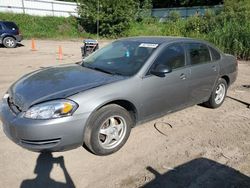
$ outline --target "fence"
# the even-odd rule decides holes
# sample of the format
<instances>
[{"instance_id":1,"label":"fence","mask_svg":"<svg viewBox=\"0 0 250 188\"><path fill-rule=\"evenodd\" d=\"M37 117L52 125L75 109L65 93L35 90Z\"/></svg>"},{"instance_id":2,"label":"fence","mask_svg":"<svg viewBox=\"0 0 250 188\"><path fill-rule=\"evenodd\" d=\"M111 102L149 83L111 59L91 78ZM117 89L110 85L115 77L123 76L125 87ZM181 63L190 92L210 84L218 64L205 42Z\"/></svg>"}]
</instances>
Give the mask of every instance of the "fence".
<instances>
[{"instance_id":1,"label":"fence","mask_svg":"<svg viewBox=\"0 0 250 188\"><path fill-rule=\"evenodd\" d=\"M76 16L78 16L77 9L77 3L52 0L0 0L0 12L24 13L26 14L42 16L60 16L67 17L71 15ZM195 14L198 13L202 16L204 14L206 9L211 9L215 11L222 9L222 5L217 5L219 6L215 6L209 7L210 6L192 7L169 8L152 9L152 16L155 17L162 19L166 19L169 17L169 13L173 11L175 11L179 12L182 18L186 18Z\"/></svg>"},{"instance_id":2,"label":"fence","mask_svg":"<svg viewBox=\"0 0 250 188\"><path fill-rule=\"evenodd\" d=\"M165 8L153 9L152 12L152 16L158 18L163 19L167 19L169 16L170 12L175 11L179 12L179 13L182 18L186 18L196 14L198 13L200 15L204 15L205 11L208 9L210 9L216 11L220 10L224 6L220 5L216 5L218 6L202 6L188 7L170 8Z\"/></svg>"},{"instance_id":3,"label":"fence","mask_svg":"<svg viewBox=\"0 0 250 188\"><path fill-rule=\"evenodd\" d=\"M67 2L51 0L0 0L0 12L4 12L21 13L33 15L44 16L58 16L67 17L71 15L76 16L78 16L77 9L77 4L72 2Z\"/></svg>"}]
</instances>

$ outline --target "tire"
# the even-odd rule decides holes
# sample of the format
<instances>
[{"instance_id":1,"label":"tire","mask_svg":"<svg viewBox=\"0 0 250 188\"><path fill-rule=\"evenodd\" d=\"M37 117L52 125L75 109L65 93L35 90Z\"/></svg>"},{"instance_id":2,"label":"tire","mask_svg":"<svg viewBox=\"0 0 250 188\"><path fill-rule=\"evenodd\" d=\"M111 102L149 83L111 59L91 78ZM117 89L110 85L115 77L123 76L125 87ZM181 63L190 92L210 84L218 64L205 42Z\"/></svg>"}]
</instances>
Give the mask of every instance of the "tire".
<instances>
[{"instance_id":1,"label":"tire","mask_svg":"<svg viewBox=\"0 0 250 188\"><path fill-rule=\"evenodd\" d=\"M7 48L15 48L17 44L16 40L14 39L16 38L10 37L5 37L3 40L3 45Z\"/></svg>"},{"instance_id":2,"label":"tire","mask_svg":"<svg viewBox=\"0 0 250 188\"><path fill-rule=\"evenodd\" d=\"M85 130L84 139L84 143L90 151L97 155L108 155L113 153L119 150L126 142L130 134L132 125L133 125L133 121L128 111L120 106L115 104L111 104L103 107L94 113L91 117L89 121Z\"/></svg>"},{"instance_id":3,"label":"tire","mask_svg":"<svg viewBox=\"0 0 250 188\"><path fill-rule=\"evenodd\" d=\"M228 86L226 81L224 80L226 79L220 78L217 82L208 101L204 103L205 105L206 106L210 108L216 108L220 107L223 103L226 97L227 91Z\"/></svg>"}]
</instances>

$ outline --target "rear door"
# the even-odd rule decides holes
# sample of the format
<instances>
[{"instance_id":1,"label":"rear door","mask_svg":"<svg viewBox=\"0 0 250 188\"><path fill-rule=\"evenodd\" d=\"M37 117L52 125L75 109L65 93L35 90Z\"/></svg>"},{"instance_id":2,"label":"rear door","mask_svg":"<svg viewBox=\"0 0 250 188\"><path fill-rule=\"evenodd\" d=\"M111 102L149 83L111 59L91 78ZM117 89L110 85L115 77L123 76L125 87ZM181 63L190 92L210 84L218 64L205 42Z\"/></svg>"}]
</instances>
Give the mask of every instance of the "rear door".
<instances>
[{"instance_id":1,"label":"rear door","mask_svg":"<svg viewBox=\"0 0 250 188\"><path fill-rule=\"evenodd\" d=\"M190 68L191 72L190 78L188 81L188 103L192 105L192 104L196 104L207 101L211 94L213 88L218 76L219 68L218 61L213 61L211 55L210 51L207 45L202 43L186 43L185 46L187 52L188 60L188 64Z\"/></svg>"}]
</instances>

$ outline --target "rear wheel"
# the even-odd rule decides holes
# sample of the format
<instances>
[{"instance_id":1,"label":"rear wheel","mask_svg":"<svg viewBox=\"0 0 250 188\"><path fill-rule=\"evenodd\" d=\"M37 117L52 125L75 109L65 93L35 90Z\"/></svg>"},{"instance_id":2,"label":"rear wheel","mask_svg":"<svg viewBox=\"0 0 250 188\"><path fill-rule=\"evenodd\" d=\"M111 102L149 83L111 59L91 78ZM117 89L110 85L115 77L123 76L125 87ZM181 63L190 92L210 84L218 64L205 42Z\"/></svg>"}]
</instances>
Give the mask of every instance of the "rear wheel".
<instances>
[{"instance_id":1,"label":"rear wheel","mask_svg":"<svg viewBox=\"0 0 250 188\"><path fill-rule=\"evenodd\" d=\"M128 111L120 106L115 104L111 104L103 107L93 114L86 128L85 133L84 140L85 144L94 154L99 155L107 155L115 152L119 150L125 143L129 137L133 121Z\"/></svg>"},{"instance_id":2,"label":"rear wheel","mask_svg":"<svg viewBox=\"0 0 250 188\"><path fill-rule=\"evenodd\" d=\"M227 82L224 80L226 79L220 78L217 83L209 99L205 104L207 106L211 108L219 108L217 107L221 106L225 99L227 91Z\"/></svg>"},{"instance_id":3,"label":"rear wheel","mask_svg":"<svg viewBox=\"0 0 250 188\"><path fill-rule=\"evenodd\" d=\"M5 37L3 40L3 45L8 48L15 48L17 44L16 40L12 37Z\"/></svg>"}]
</instances>

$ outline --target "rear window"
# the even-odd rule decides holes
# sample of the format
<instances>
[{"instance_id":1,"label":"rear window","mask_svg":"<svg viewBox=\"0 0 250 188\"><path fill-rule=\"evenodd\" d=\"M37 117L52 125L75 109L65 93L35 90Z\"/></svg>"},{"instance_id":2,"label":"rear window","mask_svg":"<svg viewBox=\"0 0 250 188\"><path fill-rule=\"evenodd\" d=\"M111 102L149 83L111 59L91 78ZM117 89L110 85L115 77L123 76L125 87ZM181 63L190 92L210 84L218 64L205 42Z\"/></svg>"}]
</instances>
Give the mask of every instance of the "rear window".
<instances>
[{"instance_id":1,"label":"rear window","mask_svg":"<svg viewBox=\"0 0 250 188\"><path fill-rule=\"evenodd\" d=\"M18 28L16 24L12 22L4 22L5 27L10 30L17 30Z\"/></svg>"},{"instance_id":2,"label":"rear window","mask_svg":"<svg viewBox=\"0 0 250 188\"><path fill-rule=\"evenodd\" d=\"M219 52L213 48L211 47L209 47L211 52L212 58L214 61L219 60L220 60L221 56Z\"/></svg>"},{"instance_id":3,"label":"rear window","mask_svg":"<svg viewBox=\"0 0 250 188\"><path fill-rule=\"evenodd\" d=\"M206 45L199 43L190 43L192 44L188 44L187 47L190 58L190 63L193 65L199 64L206 63L211 61L210 53L208 47Z\"/></svg>"}]
</instances>

